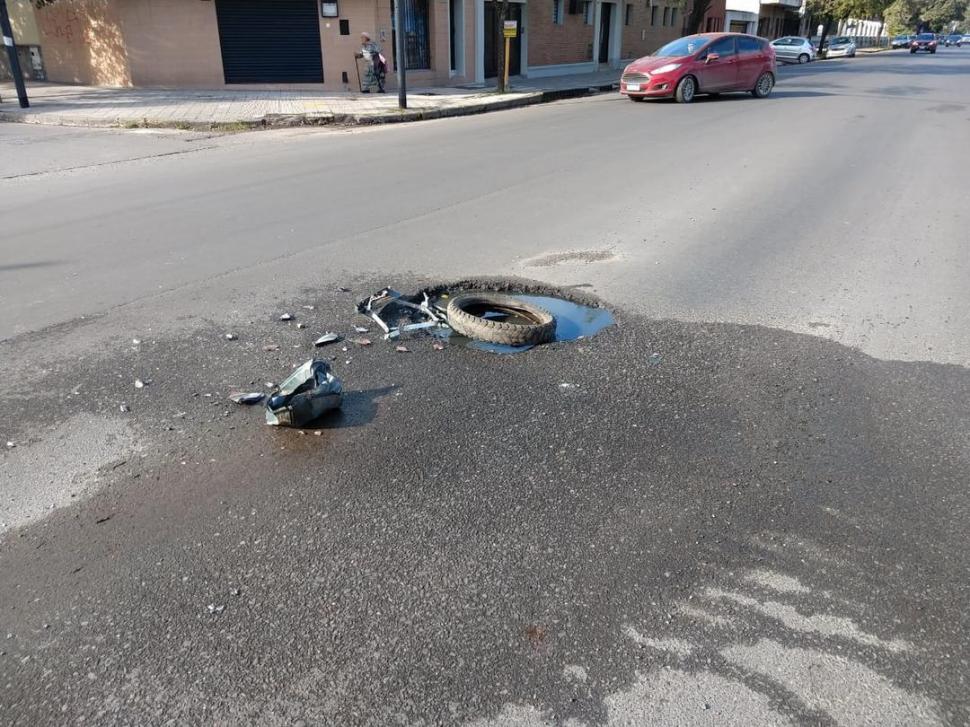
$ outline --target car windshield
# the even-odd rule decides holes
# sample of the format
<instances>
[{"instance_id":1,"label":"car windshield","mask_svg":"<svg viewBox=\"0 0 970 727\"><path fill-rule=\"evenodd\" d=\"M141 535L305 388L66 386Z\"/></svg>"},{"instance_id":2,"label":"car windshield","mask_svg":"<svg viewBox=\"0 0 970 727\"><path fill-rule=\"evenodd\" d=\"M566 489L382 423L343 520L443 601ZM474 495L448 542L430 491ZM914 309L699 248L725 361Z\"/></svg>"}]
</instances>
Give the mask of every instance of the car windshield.
<instances>
[{"instance_id":1,"label":"car windshield","mask_svg":"<svg viewBox=\"0 0 970 727\"><path fill-rule=\"evenodd\" d=\"M691 36L684 38L680 38L665 45L653 53L653 56L660 57L680 57L693 54L701 49L709 42L709 38L701 36Z\"/></svg>"},{"instance_id":2,"label":"car windshield","mask_svg":"<svg viewBox=\"0 0 970 727\"><path fill-rule=\"evenodd\" d=\"M919 34L917 37L918 40L926 40L930 41L935 40L935 36L932 34L926 33L922 33L924 34Z\"/></svg>"},{"instance_id":3,"label":"car windshield","mask_svg":"<svg viewBox=\"0 0 970 727\"><path fill-rule=\"evenodd\" d=\"M850 42L850 38L846 37L836 37L831 40L831 43L835 44L848 43Z\"/></svg>"}]
</instances>

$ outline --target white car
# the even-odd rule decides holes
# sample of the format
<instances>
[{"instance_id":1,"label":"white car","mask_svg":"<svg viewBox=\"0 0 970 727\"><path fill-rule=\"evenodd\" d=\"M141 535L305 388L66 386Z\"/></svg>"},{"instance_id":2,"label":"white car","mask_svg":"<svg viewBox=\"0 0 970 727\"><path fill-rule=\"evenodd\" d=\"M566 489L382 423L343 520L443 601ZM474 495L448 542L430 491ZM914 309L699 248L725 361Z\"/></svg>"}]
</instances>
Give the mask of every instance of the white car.
<instances>
[{"instance_id":1,"label":"white car","mask_svg":"<svg viewBox=\"0 0 970 727\"><path fill-rule=\"evenodd\" d=\"M856 54L856 45L854 41L851 37L842 36L837 36L828 41L826 58L845 57L854 58Z\"/></svg>"},{"instance_id":2,"label":"white car","mask_svg":"<svg viewBox=\"0 0 970 727\"><path fill-rule=\"evenodd\" d=\"M777 39L770 43L775 52L776 59L783 62L808 63L816 58L816 53L815 49L809 40L803 37L788 36Z\"/></svg>"}]
</instances>

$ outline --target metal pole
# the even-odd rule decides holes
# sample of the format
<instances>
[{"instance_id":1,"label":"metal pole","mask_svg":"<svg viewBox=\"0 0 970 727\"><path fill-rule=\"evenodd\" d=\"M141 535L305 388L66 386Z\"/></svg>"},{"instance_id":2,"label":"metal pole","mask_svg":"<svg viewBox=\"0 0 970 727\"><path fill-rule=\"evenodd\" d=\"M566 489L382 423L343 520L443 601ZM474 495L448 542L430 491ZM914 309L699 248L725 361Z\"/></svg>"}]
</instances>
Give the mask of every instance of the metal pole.
<instances>
[{"instance_id":1,"label":"metal pole","mask_svg":"<svg viewBox=\"0 0 970 727\"><path fill-rule=\"evenodd\" d=\"M0 0L0 29L2 33L3 43L7 50L10 68L13 75L19 101L20 108L29 108L29 103L16 49L14 44L13 35L6 4L6 0Z\"/></svg>"},{"instance_id":2,"label":"metal pole","mask_svg":"<svg viewBox=\"0 0 970 727\"><path fill-rule=\"evenodd\" d=\"M406 74L405 63L406 56L405 51L406 36L404 30L404 20L403 5L406 0L395 0L394 4L395 24L396 54L396 67L398 86L398 94L399 108L406 109L407 105Z\"/></svg>"}]
</instances>

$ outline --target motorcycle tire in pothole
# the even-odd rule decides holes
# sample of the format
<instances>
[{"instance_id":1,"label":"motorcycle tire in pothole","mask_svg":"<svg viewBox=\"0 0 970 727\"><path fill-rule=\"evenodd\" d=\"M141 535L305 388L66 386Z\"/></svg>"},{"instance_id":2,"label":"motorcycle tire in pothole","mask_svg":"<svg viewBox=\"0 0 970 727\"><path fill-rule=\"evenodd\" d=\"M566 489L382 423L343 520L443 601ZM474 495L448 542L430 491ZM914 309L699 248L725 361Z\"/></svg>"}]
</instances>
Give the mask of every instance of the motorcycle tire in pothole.
<instances>
[{"instance_id":1,"label":"motorcycle tire in pothole","mask_svg":"<svg viewBox=\"0 0 970 727\"><path fill-rule=\"evenodd\" d=\"M513 346L536 345L552 341L555 335L556 323L554 316L542 308L508 295L493 293L473 293L458 295L450 300L447 307L447 321L454 331L469 338L486 342ZM485 317L491 314L499 314L497 318Z\"/></svg>"}]
</instances>

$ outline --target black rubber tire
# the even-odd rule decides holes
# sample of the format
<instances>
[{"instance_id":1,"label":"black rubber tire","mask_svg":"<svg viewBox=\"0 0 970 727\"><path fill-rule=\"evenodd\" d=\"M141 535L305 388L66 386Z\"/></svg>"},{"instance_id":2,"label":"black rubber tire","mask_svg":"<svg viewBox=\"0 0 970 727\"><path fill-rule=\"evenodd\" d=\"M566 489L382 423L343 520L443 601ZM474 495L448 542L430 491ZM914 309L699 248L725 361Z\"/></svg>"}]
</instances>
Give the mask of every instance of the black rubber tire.
<instances>
[{"instance_id":1,"label":"black rubber tire","mask_svg":"<svg viewBox=\"0 0 970 727\"><path fill-rule=\"evenodd\" d=\"M692 76L686 74L678 83L675 89L674 95L675 99L678 103L691 103L696 96L697 90L697 80Z\"/></svg>"},{"instance_id":2,"label":"black rubber tire","mask_svg":"<svg viewBox=\"0 0 970 727\"><path fill-rule=\"evenodd\" d=\"M809 55L805 53L803 53L798 56L798 63L800 64L804 64L810 62L811 59Z\"/></svg>"},{"instance_id":3,"label":"black rubber tire","mask_svg":"<svg viewBox=\"0 0 970 727\"><path fill-rule=\"evenodd\" d=\"M449 301L447 308L447 317L448 323L454 331L469 338L481 341L514 346L543 344L552 341L555 335L556 323L554 316L544 309L511 296L494 293L470 293L456 296ZM535 322L526 324L483 318L468 312L467 308L486 306L492 309L512 311Z\"/></svg>"},{"instance_id":4,"label":"black rubber tire","mask_svg":"<svg viewBox=\"0 0 970 727\"><path fill-rule=\"evenodd\" d=\"M759 75L754 88L752 89L751 94L756 98L763 99L768 97L772 92L775 82L774 76L770 72L766 71ZM765 83L765 77L769 80Z\"/></svg>"}]
</instances>

